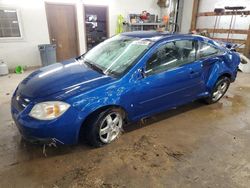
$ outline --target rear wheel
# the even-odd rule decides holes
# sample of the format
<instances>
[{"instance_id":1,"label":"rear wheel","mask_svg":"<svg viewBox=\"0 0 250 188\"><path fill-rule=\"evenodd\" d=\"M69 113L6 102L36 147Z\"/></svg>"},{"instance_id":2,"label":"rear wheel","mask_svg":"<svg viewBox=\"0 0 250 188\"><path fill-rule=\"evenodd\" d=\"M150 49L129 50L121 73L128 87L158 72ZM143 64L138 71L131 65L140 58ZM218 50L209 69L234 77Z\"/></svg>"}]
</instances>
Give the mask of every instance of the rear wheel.
<instances>
[{"instance_id":1,"label":"rear wheel","mask_svg":"<svg viewBox=\"0 0 250 188\"><path fill-rule=\"evenodd\" d=\"M114 108L103 111L99 114L94 115L92 118L88 125L87 124L88 128L86 133L87 135L87 140L89 144L96 147L100 147L104 145L108 144L112 142L118 138L122 131L123 126L124 122L124 114L122 110Z\"/></svg>"},{"instance_id":2,"label":"rear wheel","mask_svg":"<svg viewBox=\"0 0 250 188\"><path fill-rule=\"evenodd\" d=\"M224 95L229 87L230 83L230 79L227 77L223 77L219 79L215 85L210 96L211 97L206 98L206 102L209 104L215 103L219 101Z\"/></svg>"}]
</instances>

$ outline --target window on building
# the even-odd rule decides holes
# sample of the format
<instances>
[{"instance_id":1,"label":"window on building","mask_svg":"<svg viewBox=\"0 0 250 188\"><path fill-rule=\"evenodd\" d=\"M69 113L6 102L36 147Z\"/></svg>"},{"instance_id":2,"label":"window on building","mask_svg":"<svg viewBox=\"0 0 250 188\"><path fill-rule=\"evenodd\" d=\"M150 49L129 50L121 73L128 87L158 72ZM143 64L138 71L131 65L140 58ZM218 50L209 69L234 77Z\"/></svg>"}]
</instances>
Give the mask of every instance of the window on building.
<instances>
[{"instance_id":1,"label":"window on building","mask_svg":"<svg viewBox=\"0 0 250 188\"><path fill-rule=\"evenodd\" d=\"M0 39L3 38L19 38L21 37L21 33L19 20L17 10L15 9L10 9L0 8Z\"/></svg>"}]
</instances>

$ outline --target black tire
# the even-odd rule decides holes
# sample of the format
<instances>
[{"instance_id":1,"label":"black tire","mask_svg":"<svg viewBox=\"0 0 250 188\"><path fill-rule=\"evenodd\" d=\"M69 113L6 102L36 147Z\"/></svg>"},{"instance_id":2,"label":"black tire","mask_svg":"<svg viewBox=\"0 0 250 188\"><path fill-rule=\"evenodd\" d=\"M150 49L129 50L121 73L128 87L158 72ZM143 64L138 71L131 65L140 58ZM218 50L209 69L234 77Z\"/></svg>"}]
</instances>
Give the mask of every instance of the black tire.
<instances>
[{"instance_id":1,"label":"black tire","mask_svg":"<svg viewBox=\"0 0 250 188\"><path fill-rule=\"evenodd\" d=\"M91 117L85 126L87 126L86 133L86 139L88 144L95 147L101 147L112 142L116 139L118 138L122 131L122 126L123 128L125 114L124 113L121 109L117 108L111 108L109 109L102 111L104 112L97 113L91 116ZM122 120L122 124L120 128L120 132L118 133L117 137L113 140L109 142L104 142L102 137L100 134L100 130L106 117L110 115L112 116L114 114L118 114L121 116Z\"/></svg>"},{"instance_id":2,"label":"black tire","mask_svg":"<svg viewBox=\"0 0 250 188\"><path fill-rule=\"evenodd\" d=\"M230 85L231 81L230 82L230 78L226 77L221 77L216 83L209 97L205 99L205 102L208 104L212 104L218 102L224 95L228 89ZM224 83L225 85L225 89L222 90L224 91L220 91L220 94L219 96L215 97L216 92L218 92L219 91L219 87L223 86Z\"/></svg>"}]
</instances>

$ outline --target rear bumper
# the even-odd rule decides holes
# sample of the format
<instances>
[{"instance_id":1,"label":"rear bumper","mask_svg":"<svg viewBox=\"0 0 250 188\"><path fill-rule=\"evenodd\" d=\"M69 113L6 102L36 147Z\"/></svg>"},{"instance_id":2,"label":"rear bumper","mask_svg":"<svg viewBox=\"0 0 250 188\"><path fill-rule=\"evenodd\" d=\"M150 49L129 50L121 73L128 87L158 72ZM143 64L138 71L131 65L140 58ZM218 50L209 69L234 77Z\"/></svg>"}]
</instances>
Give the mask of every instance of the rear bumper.
<instances>
[{"instance_id":1,"label":"rear bumper","mask_svg":"<svg viewBox=\"0 0 250 188\"><path fill-rule=\"evenodd\" d=\"M54 141L59 144L63 144L70 145L76 144L78 141L79 132L81 125L82 121L79 117L79 112L71 106L62 116L58 118L53 120L45 121L38 120L33 118L28 115L32 107L27 106L23 111L19 111L11 104L11 109L12 117L19 131L25 140L35 143L50 143Z\"/></svg>"},{"instance_id":2,"label":"rear bumper","mask_svg":"<svg viewBox=\"0 0 250 188\"><path fill-rule=\"evenodd\" d=\"M237 76L238 72L238 66L237 68L233 73L232 77L231 78L231 82L234 82Z\"/></svg>"}]
</instances>

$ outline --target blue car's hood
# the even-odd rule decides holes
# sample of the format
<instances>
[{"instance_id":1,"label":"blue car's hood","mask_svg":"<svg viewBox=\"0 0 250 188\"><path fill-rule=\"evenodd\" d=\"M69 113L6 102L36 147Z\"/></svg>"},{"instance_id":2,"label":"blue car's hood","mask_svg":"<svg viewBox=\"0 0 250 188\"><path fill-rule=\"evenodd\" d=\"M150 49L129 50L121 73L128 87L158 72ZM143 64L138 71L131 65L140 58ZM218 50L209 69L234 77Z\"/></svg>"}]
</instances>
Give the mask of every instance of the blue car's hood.
<instances>
[{"instance_id":1,"label":"blue car's hood","mask_svg":"<svg viewBox=\"0 0 250 188\"><path fill-rule=\"evenodd\" d=\"M92 89L110 82L116 79L102 74L101 74L92 69L88 67L84 64L74 59L70 59L61 63L57 63L40 69L32 73L19 84L17 92L18 95L22 95L26 97L33 98L42 98L47 97L51 95L55 95L57 93L63 94L67 94L67 96L74 91L73 93L79 91L83 92Z\"/></svg>"}]
</instances>

